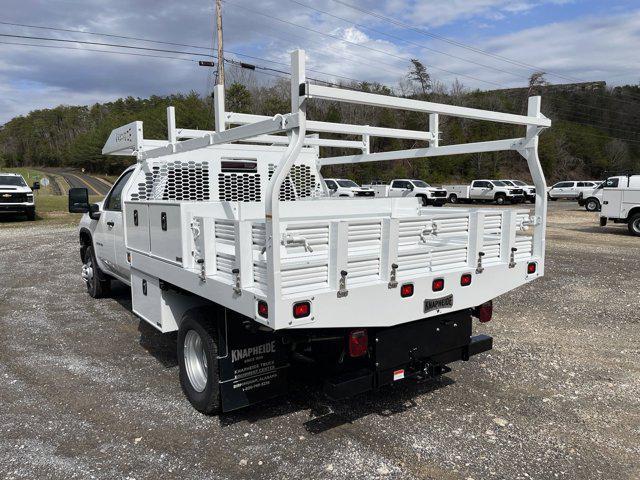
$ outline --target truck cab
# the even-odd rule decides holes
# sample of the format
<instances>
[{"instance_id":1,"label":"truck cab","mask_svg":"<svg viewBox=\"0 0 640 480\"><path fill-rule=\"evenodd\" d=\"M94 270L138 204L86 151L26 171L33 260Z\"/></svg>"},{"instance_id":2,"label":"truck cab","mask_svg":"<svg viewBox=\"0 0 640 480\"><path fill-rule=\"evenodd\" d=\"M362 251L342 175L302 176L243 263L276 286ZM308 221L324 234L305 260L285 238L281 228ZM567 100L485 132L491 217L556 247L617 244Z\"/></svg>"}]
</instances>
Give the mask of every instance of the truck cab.
<instances>
[{"instance_id":1,"label":"truck cab","mask_svg":"<svg viewBox=\"0 0 640 480\"><path fill-rule=\"evenodd\" d=\"M499 180L502 182L511 187L518 189L522 189L524 192L525 200L534 203L536 194L535 186L526 183L520 180Z\"/></svg>"},{"instance_id":2,"label":"truck cab","mask_svg":"<svg viewBox=\"0 0 640 480\"><path fill-rule=\"evenodd\" d=\"M40 188L39 183L35 181L32 187L29 187L22 175L11 173L0 173L0 213L21 213L25 215L28 220L35 220L35 208L34 191Z\"/></svg>"},{"instance_id":3,"label":"truck cab","mask_svg":"<svg viewBox=\"0 0 640 480\"><path fill-rule=\"evenodd\" d=\"M329 192L329 196L334 197L343 197L347 198L362 197L373 197L374 193L370 188L362 187L352 180L348 179L340 179L328 178L323 180Z\"/></svg>"},{"instance_id":4,"label":"truck cab","mask_svg":"<svg viewBox=\"0 0 640 480\"><path fill-rule=\"evenodd\" d=\"M422 180L416 179L394 179L389 186L389 197L420 197L424 206L430 205L441 206L446 202L447 192L444 188L433 187Z\"/></svg>"},{"instance_id":5,"label":"truck cab","mask_svg":"<svg viewBox=\"0 0 640 480\"><path fill-rule=\"evenodd\" d=\"M498 204L503 204L508 202L515 203L522 203L524 200L524 189L513 187L499 180L474 180L471 184L469 193L470 199L475 200L494 201Z\"/></svg>"}]
</instances>

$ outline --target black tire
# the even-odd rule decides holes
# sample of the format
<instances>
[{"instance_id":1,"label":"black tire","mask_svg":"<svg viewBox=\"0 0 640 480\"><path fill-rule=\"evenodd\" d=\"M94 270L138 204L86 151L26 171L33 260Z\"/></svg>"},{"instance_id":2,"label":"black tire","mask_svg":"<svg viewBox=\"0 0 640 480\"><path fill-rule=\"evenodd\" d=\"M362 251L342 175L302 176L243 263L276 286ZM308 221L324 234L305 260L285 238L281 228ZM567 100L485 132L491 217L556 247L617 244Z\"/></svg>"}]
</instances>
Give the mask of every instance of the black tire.
<instances>
[{"instance_id":1,"label":"black tire","mask_svg":"<svg viewBox=\"0 0 640 480\"><path fill-rule=\"evenodd\" d=\"M507 201L506 196L503 194L497 194L494 199L496 204L499 205L504 205Z\"/></svg>"},{"instance_id":2,"label":"black tire","mask_svg":"<svg viewBox=\"0 0 640 480\"><path fill-rule=\"evenodd\" d=\"M218 413L221 407L219 380L218 349L218 339L216 323L216 310L209 308L195 308L188 311L183 315L178 334L177 353L180 383L184 394L196 410L208 415ZM200 389L192 383L185 358L185 350L189 351L189 347L185 348L185 342L188 338L189 332L193 332L199 336L202 354L206 360L206 370L204 374L206 381L204 388Z\"/></svg>"},{"instance_id":3,"label":"black tire","mask_svg":"<svg viewBox=\"0 0 640 480\"><path fill-rule=\"evenodd\" d=\"M590 198L586 200L585 205L585 209L590 212L596 212L600 210L600 203L597 199L593 198Z\"/></svg>"},{"instance_id":4,"label":"black tire","mask_svg":"<svg viewBox=\"0 0 640 480\"><path fill-rule=\"evenodd\" d=\"M429 204L427 197L424 195L417 195L417 197L421 199L422 206L428 206Z\"/></svg>"},{"instance_id":5,"label":"black tire","mask_svg":"<svg viewBox=\"0 0 640 480\"><path fill-rule=\"evenodd\" d=\"M89 268L93 269L90 274L85 280L85 281L89 295L93 298L102 298L106 296L110 293L111 281L100 269L97 263L93 248L92 246L88 246L85 251L84 256L84 261L83 270Z\"/></svg>"},{"instance_id":6,"label":"black tire","mask_svg":"<svg viewBox=\"0 0 640 480\"><path fill-rule=\"evenodd\" d=\"M36 214L35 209L30 209L26 211L26 214L27 220L32 221L34 221L36 217Z\"/></svg>"},{"instance_id":7,"label":"black tire","mask_svg":"<svg viewBox=\"0 0 640 480\"><path fill-rule=\"evenodd\" d=\"M628 225L628 229L631 234L635 236L640 236L640 213L635 213L629 218Z\"/></svg>"},{"instance_id":8,"label":"black tire","mask_svg":"<svg viewBox=\"0 0 640 480\"><path fill-rule=\"evenodd\" d=\"M459 203L458 202L458 198L456 194L451 194L449 197L449 202L453 204Z\"/></svg>"}]
</instances>

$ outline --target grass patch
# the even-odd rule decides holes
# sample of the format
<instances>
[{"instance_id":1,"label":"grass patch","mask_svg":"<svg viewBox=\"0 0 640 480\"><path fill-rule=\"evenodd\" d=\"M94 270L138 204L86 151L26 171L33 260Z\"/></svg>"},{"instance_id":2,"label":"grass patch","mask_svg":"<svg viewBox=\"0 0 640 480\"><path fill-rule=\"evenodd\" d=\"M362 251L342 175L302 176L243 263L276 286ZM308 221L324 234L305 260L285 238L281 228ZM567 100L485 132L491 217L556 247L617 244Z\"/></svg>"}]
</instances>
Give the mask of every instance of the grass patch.
<instances>
[{"instance_id":1,"label":"grass patch","mask_svg":"<svg viewBox=\"0 0 640 480\"><path fill-rule=\"evenodd\" d=\"M0 214L0 228L25 226L29 224L63 224L74 225L78 223L83 214L73 214L68 212L68 197L65 195L45 195L38 193L35 200L36 208L36 220L32 222L25 220L25 217L15 214ZM99 196L90 196L90 202L95 203L101 201L103 197Z\"/></svg>"}]
</instances>

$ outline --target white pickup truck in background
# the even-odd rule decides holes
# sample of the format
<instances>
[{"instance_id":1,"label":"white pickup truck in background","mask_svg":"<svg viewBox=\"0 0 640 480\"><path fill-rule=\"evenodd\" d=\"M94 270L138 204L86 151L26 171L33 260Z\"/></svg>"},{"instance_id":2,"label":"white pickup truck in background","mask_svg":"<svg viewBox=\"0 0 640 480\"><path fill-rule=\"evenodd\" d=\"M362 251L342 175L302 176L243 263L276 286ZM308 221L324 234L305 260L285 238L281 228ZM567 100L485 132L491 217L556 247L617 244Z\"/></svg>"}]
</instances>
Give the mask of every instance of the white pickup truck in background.
<instances>
[{"instance_id":1,"label":"white pickup truck in background","mask_svg":"<svg viewBox=\"0 0 640 480\"><path fill-rule=\"evenodd\" d=\"M635 175L631 176L623 176L610 178L604 182L602 208L600 215L600 226L606 226L609 219L615 223L626 223L631 234L636 236L640 236L640 175Z\"/></svg>"},{"instance_id":2,"label":"white pickup truck in background","mask_svg":"<svg viewBox=\"0 0 640 480\"><path fill-rule=\"evenodd\" d=\"M365 185L364 187L371 189L377 197L385 198L390 197L416 197L421 198L423 206L433 205L436 206L442 206L447 201L447 191L443 188L433 187L424 181L417 179L394 179L388 184L384 184L374 183L370 185Z\"/></svg>"},{"instance_id":3,"label":"white pickup truck in background","mask_svg":"<svg viewBox=\"0 0 640 480\"><path fill-rule=\"evenodd\" d=\"M558 182L548 189L547 194L549 199L555 201L559 199L565 199L574 200L578 199L581 192L591 191L598 186L599 182L593 181L564 181L562 182Z\"/></svg>"},{"instance_id":4,"label":"white pickup truck in background","mask_svg":"<svg viewBox=\"0 0 640 480\"><path fill-rule=\"evenodd\" d=\"M498 180L475 180L469 185L446 185L442 186L448 191L448 199L450 203L457 203L461 202L465 203L482 202L494 202L499 205L507 203L520 203L524 202L524 189L510 186L503 182Z\"/></svg>"},{"instance_id":5,"label":"white pickup truck in background","mask_svg":"<svg viewBox=\"0 0 640 480\"><path fill-rule=\"evenodd\" d=\"M40 188L39 182L34 182L33 186L30 188L22 175L13 173L0 173L0 212L11 213L21 213L25 215L29 221L35 220L35 211L34 191Z\"/></svg>"},{"instance_id":6,"label":"white pickup truck in background","mask_svg":"<svg viewBox=\"0 0 640 480\"><path fill-rule=\"evenodd\" d=\"M374 197L374 192L370 189L359 186L357 183L349 179L338 179L326 178L324 181L331 197L346 197L350 198L359 197Z\"/></svg>"},{"instance_id":7,"label":"white pickup truck in background","mask_svg":"<svg viewBox=\"0 0 640 480\"><path fill-rule=\"evenodd\" d=\"M536 194L535 186L526 183L520 180L506 180L502 179L504 180L499 180L509 186L516 188L522 188L524 192L525 200L534 203Z\"/></svg>"}]
</instances>

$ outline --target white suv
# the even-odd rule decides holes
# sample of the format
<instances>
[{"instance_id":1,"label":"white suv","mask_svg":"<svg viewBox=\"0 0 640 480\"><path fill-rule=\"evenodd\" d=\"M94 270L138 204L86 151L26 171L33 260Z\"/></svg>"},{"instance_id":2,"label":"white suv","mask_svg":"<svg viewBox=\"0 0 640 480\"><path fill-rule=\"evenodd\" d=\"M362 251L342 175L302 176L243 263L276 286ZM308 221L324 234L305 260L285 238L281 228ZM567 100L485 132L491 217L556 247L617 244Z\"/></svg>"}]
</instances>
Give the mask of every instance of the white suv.
<instances>
[{"instance_id":1,"label":"white suv","mask_svg":"<svg viewBox=\"0 0 640 480\"><path fill-rule=\"evenodd\" d=\"M39 182L34 182L33 189L28 186L22 175L10 173L0 173L0 212L15 213L21 213L25 214L28 220L35 220L35 203L33 190L40 189Z\"/></svg>"},{"instance_id":2,"label":"white suv","mask_svg":"<svg viewBox=\"0 0 640 480\"><path fill-rule=\"evenodd\" d=\"M599 184L599 182L591 181L565 181L561 182L558 182L548 189L548 197L550 200L567 199L576 200L579 196L580 192L586 192L595 189Z\"/></svg>"}]
</instances>

